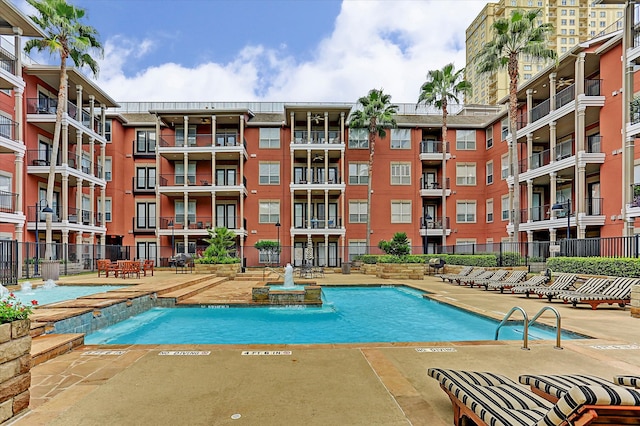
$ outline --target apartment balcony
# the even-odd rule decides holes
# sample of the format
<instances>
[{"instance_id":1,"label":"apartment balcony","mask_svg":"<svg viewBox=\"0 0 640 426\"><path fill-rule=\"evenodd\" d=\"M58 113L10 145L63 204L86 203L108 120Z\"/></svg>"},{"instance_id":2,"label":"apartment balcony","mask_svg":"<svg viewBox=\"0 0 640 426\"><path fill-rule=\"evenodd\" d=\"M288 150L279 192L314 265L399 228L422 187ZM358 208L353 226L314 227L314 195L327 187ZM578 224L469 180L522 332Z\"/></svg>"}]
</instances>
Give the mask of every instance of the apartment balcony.
<instances>
[{"instance_id":1,"label":"apartment balcony","mask_svg":"<svg viewBox=\"0 0 640 426\"><path fill-rule=\"evenodd\" d=\"M346 184L342 182L340 176L337 174L330 174L330 177L326 178L320 177L315 177L310 180L299 176L294 178L294 181L290 185L290 191L294 192L299 191L307 192L308 191L322 191L327 190L331 194L335 193L338 194L344 191L346 187Z\"/></svg>"},{"instance_id":2,"label":"apartment balcony","mask_svg":"<svg viewBox=\"0 0 640 426\"><path fill-rule=\"evenodd\" d=\"M639 63L640 53L640 29L634 28L632 31L632 43L631 47L627 51L627 60L629 64L634 64L634 65Z\"/></svg>"},{"instance_id":3,"label":"apartment balcony","mask_svg":"<svg viewBox=\"0 0 640 426\"><path fill-rule=\"evenodd\" d=\"M26 108L27 117L27 122L31 123L52 134L54 133L54 129L58 104L57 98L51 98L42 97L38 98L28 98ZM94 115L92 119L90 112L84 108L80 108L72 101L68 101L67 106L67 110L63 117L63 121L65 121L71 126L83 132L83 142L88 143L90 137L98 141L102 141L100 119ZM94 113L100 109L95 108Z\"/></svg>"},{"instance_id":4,"label":"apartment balcony","mask_svg":"<svg viewBox=\"0 0 640 426\"><path fill-rule=\"evenodd\" d=\"M532 207L530 214L527 208L521 210L521 222L519 227L520 231L536 231L561 228L566 229L567 225L567 211L553 211L551 203ZM589 197L584 200L585 206L585 211L577 213L581 226L603 226L606 218L603 214L604 198L593 198ZM572 211L568 220L572 228L576 226L576 212ZM512 231L512 223L508 226Z\"/></svg>"},{"instance_id":5,"label":"apartment balcony","mask_svg":"<svg viewBox=\"0 0 640 426\"><path fill-rule=\"evenodd\" d=\"M186 176L169 173L169 174L159 174L159 185L158 192L168 196L182 196L186 191L191 195L210 195L215 192L216 195L231 196L247 196L246 179L244 176L242 184L227 182L214 181L210 173L194 174L190 174Z\"/></svg>"},{"instance_id":6,"label":"apartment balcony","mask_svg":"<svg viewBox=\"0 0 640 426\"><path fill-rule=\"evenodd\" d=\"M626 207L626 216L629 218L635 218L640 217L640 183L634 183L632 186L632 190L633 198L631 202Z\"/></svg>"},{"instance_id":7,"label":"apartment balcony","mask_svg":"<svg viewBox=\"0 0 640 426\"><path fill-rule=\"evenodd\" d=\"M7 117L0 116L0 154L12 154L17 152L21 152L25 149L25 145L16 141L19 123L16 122Z\"/></svg>"},{"instance_id":8,"label":"apartment balcony","mask_svg":"<svg viewBox=\"0 0 640 426\"><path fill-rule=\"evenodd\" d=\"M106 186L106 181L101 178L102 172L102 166L96 162L92 161L81 155L77 155L72 150L67 153L67 162L63 164L61 152L58 156L55 169L56 173L56 181L61 180L61 173L67 173L69 177L69 185L75 186L80 178L84 186L88 186L92 183L99 186ZM26 160L27 162L27 173L43 178L48 178L51 159L51 151L41 149L39 150L27 150Z\"/></svg>"},{"instance_id":9,"label":"apartment balcony","mask_svg":"<svg viewBox=\"0 0 640 426\"><path fill-rule=\"evenodd\" d=\"M15 56L7 50L0 48L0 89L11 90L17 87L24 87L25 85L24 80L16 75L16 66L17 62Z\"/></svg>"},{"instance_id":10,"label":"apartment balcony","mask_svg":"<svg viewBox=\"0 0 640 426\"><path fill-rule=\"evenodd\" d=\"M428 216L421 218L420 225L420 235L424 237L425 236L441 237L443 234L443 228L448 237L451 233L449 216L445 218L441 217L436 217L432 218Z\"/></svg>"},{"instance_id":11,"label":"apartment balcony","mask_svg":"<svg viewBox=\"0 0 640 426\"><path fill-rule=\"evenodd\" d=\"M226 215L215 218L211 216L202 216L188 215L186 221L183 215L160 217L159 225L156 229L159 236L171 236L177 239L185 236L208 237L209 235L208 230L217 227L224 227L238 235L242 235L247 236L247 230L246 219L241 220L239 216Z\"/></svg>"},{"instance_id":12,"label":"apartment balcony","mask_svg":"<svg viewBox=\"0 0 640 426\"><path fill-rule=\"evenodd\" d=\"M429 140L425 141L421 141L420 146L420 151L419 158L423 163L428 164L432 164L436 165L440 163L444 159L451 160L451 155L449 152L449 143L445 144L441 141L436 141Z\"/></svg>"},{"instance_id":13,"label":"apartment balcony","mask_svg":"<svg viewBox=\"0 0 640 426\"><path fill-rule=\"evenodd\" d=\"M436 180L425 180L423 176L420 181L420 197L442 197L443 184L444 186L446 196L451 196L450 182L449 178L444 179L443 183L442 179Z\"/></svg>"},{"instance_id":14,"label":"apartment balcony","mask_svg":"<svg viewBox=\"0 0 640 426\"><path fill-rule=\"evenodd\" d=\"M88 210L71 207L67 207L67 220L63 220L63 213L61 205L53 207L53 213L38 212L37 206L27 206L27 229L31 231L35 231L37 226L40 231L45 230L46 216L51 213L52 221L52 230L59 231L63 230L81 232L104 232L104 224L102 220L102 215L96 212L92 212ZM38 223L36 226L36 219Z\"/></svg>"},{"instance_id":15,"label":"apartment balcony","mask_svg":"<svg viewBox=\"0 0 640 426\"><path fill-rule=\"evenodd\" d=\"M305 130L294 130L291 144L293 149L307 149L306 145L312 145L315 149L319 149L318 145L326 145L326 149L340 149L340 148L344 149L344 143L340 137L340 132L331 130L327 132L323 130L318 130L309 132Z\"/></svg>"},{"instance_id":16,"label":"apartment balcony","mask_svg":"<svg viewBox=\"0 0 640 426\"><path fill-rule=\"evenodd\" d=\"M291 236L305 236L309 235L314 236L323 236L327 235L340 236L346 233L341 216L335 216L328 219L322 218L318 218L298 217L294 218L294 223L291 229Z\"/></svg>"},{"instance_id":17,"label":"apartment balcony","mask_svg":"<svg viewBox=\"0 0 640 426\"><path fill-rule=\"evenodd\" d=\"M6 191L0 191L0 223L7 223L20 224L24 223L25 217L22 212L18 213L18 194Z\"/></svg>"},{"instance_id":18,"label":"apartment balcony","mask_svg":"<svg viewBox=\"0 0 640 426\"><path fill-rule=\"evenodd\" d=\"M235 132L218 132L214 135L210 134L204 134L188 135L186 139L180 135L170 134L161 134L158 143L158 154L170 160L177 160L183 157L187 152L190 160L210 160L215 152L216 159L225 160L234 160L247 159L246 141L239 141L239 133Z\"/></svg>"}]
</instances>

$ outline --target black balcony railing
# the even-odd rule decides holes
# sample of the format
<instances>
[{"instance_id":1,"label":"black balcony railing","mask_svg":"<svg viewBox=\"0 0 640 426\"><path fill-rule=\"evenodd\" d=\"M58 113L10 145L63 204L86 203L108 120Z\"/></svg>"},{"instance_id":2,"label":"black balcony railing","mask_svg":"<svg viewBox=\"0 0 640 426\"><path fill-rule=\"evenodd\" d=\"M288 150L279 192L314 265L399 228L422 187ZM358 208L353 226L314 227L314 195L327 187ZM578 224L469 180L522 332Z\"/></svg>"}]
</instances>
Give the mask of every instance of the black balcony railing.
<instances>
[{"instance_id":1,"label":"black balcony railing","mask_svg":"<svg viewBox=\"0 0 640 426\"><path fill-rule=\"evenodd\" d=\"M531 215L530 220L534 222L539 221L545 220L549 219L549 214L551 207L550 203L538 206L533 206L531 209Z\"/></svg>"},{"instance_id":2,"label":"black balcony railing","mask_svg":"<svg viewBox=\"0 0 640 426\"><path fill-rule=\"evenodd\" d=\"M16 210L18 194L6 191L0 190L0 212L7 213L14 213Z\"/></svg>"},{"instance_id":3,"label":"black balcony railing","mask_svg":"<svg viewBox=\"0 0 640 426\"><path fill-rule=\"evenodd\" d=\"M292 143L297 144L339 144L340 142L339 131L335 131L331 130L326 134L324 130L318 131L313 131L309 132L305 130L295 130L293 138Z\"/></svg>"},{"instance_id":4,"label":"black balcony railing","mask_svg":"<svg viewBox=\"0 0 640 426\"><path fill-rule=\"evenodd\" d=\"M0 48L0 68L13 75L17 74L16 73L16 60L14 55L4 49Z\"/></svg>"},{"instance_id":5,"label":"black balcony railing","mask_svg":"<svg viewBox=\"0 0 640 426\"><path fill-rule=\"evenodd\" d=\"M601 94L601 86L602 80L600 79L585 79L585 95L590 96L600 96Z\"/></svg>"},{"instance_id":6,"label":"black balcony railing","mask_svg":"<svg viewBox=\"0 0 640 426\"><path fill-rule=\"evenodd\" d=\"M444 229L450 229L449 222L449 217L444 218L442 217L426 217L422 217L420 223L421 229L438 229L442 230L444 226Z\"/></svg>"},{"instance_id":7,"label":"black balcony railing","mask_svg":"<svg viewBox=\"0 0 640 426\"><path fill-rule=\"evenodd\" d=\"M575 99L575 84L571 84L571 85L563 89L556 94L556 109L560 109L562 107Z\"/></svg>"},{"instance_id":8,"label":"black balcony railing","mask_svg":"<svg viewBox=\"0 0 640 426\"><path fill-rule=\"evenodd\" d=\"M544 101L532 108L531 112L531 116L532 122L534 122L540 119L549 114L550 110L550 99L547 99Z\"/></svg>"},{"instance_id":9,"label":"black balcony railing","mask_svg":"<svg viewBox=\"0 0 640 426\"><path fill-rule=\"evenodd\" d=\"M426 141L421 141L420 146L420 154L440 154L448 152L448 148L449 144L444 145L442 141L428 140L424 140Z\"/></svg>"},{"instance_id":10,"label":"black balcony railing","mask_svg":"<svg viewBox=\"0 0 640 426\"><path fill-rule=\"evenodd\" d=\"M435 189L435 190L443 188L443 182L441 179L433 180L429 179L425 179L425 177L421 177L420 185L421 189ZM444 181L444 187L446 189L450 189L450 178L446 178Z\"/></svg>"},{"instance_id":11,"label":"black balcony railing","mask_svg":"<svg viewBox=\"0 0 640 426\"><path fill-rule=\"evenodd\" d=\"M587 152L592 153L601 153L601 142L602 138L601 135L589 135L591 136L587 136Z\"/></svg>"},{"instance_id":12,"label":"black balcony railing","mask_svg":"<svg viewBox=\"0 0 640 426\"><path fill-rule=\"evenodd\" d=\"M535 169L549 164L551 157L551 153L550 149L542 151L533 153L530 159L530 165L529 163L531 169Z\"/></svg>"},{"instance_id":13,"label":"black balcony railing","mask_svg":"<svg viewBox=\"0 0 640 426\"><path fill-rule=\"evenodd\" d=\"M591 216L596 216L603 215L603 198L594 198L590 197L585 200L585 211L586 215Z\"/></svg>"},{"instance_id":14,"label":"black balcony railing","mask_svg":"<svg viewBox=\"0 0 640 426\"><path fill-rule=\"evenodd\" d=\"M16 138L18 126L19 124L7 117L0 116L0 136L11 140L15 140Z\"/></svg>"},{"instance_id":15,"label":"black balcony railing","mask_svg":"<svg viewBox=\"0 0 640 426\"><path fill-rule=\"evenodd\" d=\"M56 114L57 106L57 99L55 98L39 97L41 98L27 98L27 114Z\"/></svg>"}]
</instances>

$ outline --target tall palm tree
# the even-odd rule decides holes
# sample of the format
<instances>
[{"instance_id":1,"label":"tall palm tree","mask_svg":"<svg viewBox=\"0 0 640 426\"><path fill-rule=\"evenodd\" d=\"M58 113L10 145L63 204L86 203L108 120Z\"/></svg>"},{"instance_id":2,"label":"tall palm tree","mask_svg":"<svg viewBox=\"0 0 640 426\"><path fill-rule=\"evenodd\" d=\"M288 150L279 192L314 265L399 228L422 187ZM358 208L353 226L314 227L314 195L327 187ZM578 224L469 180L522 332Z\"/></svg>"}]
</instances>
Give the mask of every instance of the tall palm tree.
<instances>
[{"instance_id":1,"label":"tall palm tree","mask_svg":"<svg viewBox=\"0 0 640 426\"><path fill-rule=\"evenodd\" d=\"M470 83L463 79L464 73L464 68L457 71L452 63L446 65L440 70L434 70L428 71L426 82L421 86L420 93L417 104L423 103L427 105L432 105L442 111L442 145L443 149L442 170L442 178L443 182L442 189L442 246L446 245L446 187L445 183L446 177L447 130L448 103L452 102L460 104L459 96L471 94L472 87Z\"/></svg>"},{"instance_id":2,"label":"tall palm tree","mask_svg":"<svg viewBox=\"0 0 640 426\"><path fill-rule=\"evenodd\" d=\"M373 165L375 149L375 144L377 137L383 138L387 135L385 129L390 128L395 128L397 125L394 115L396 114L398 106L391 103L391 96L384 93L382 89L371 89L367 96L359 98L357 104L363 109L358 109L352 113L349 122L349 128L362 128L368 130L369 152L368 175L367 214L366 249L368 254L370 248L371 222L372 180Z\"/></svg>"},{"instance_id":3,"label":"tall palm tree","mask_svg":"<svg viewBox=\"0 0 640 426\"><path fill-rule=\"evenodd\" d=\"M60 140L63 111L67 101L66 75L67 71L67 59L71 58L75 66L79 68L87 66L94 76L98 74L98 64L91 54L95 52L102 55L102 46L98 39L98 33L93 27L85 25L80 22L85 15L85 10L69 4L64 0L27 0L28 3L36 9L38 15L30 16L35 23L41 27L47 37L40 39L32 39L26 42L24 50L28 53L35 49L37 51L47 51L53 55L59 55L60 61L60 74L57 106L51 157L49 161L50 166L47 184L46 202L48 206L53 206L53 196L55 180L55 170L58 154ZM45 259L51 259L51 245L52 241L51 228L51 215L46 215L46 248Z\"/></svg>"},{"instance_id":4,"label":"tall palm tree","mask_svg":"<svg viewBox=\"0 0 640 426\"><path fill-rule=\"evenodd\" d=\"M509 18L499 18L492 25L494 37L489 43L485 44L475 59L477 63L477 69L480 73L493 72L500 68L507 68L509 79L509 116L511 139L509 146L509 160L514 180L513 217L514 242L519 242L520 204L519 166L518 158L516 117L517 113L517 90L519 75L519 54L525 54L534 59L556 59L557 55L555 51L547 47L548 36L553 32L553 25L549 23L538 24L538 20L542 14L541 9L524 11L520 10L514 10Z\"/></svg>"}]
</instances>

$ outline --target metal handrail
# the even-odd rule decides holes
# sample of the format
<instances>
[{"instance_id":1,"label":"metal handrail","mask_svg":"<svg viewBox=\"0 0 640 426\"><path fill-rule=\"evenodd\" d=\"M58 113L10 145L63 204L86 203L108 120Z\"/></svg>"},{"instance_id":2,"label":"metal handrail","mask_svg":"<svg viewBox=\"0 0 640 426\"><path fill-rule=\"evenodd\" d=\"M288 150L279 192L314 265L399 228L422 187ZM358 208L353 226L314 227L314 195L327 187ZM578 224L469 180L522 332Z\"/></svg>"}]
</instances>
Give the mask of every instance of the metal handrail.
<instances>
[{"instance_id":1,"label":"metal handrail","mask_svg":"<svg viewBox=\"0 0 640 426\"><path fill-rule=\"evenodd\" d=\"M496 329L495 336L494 340L498 340L499 331L501 327L505 324L514 312L517 311L521 312L523 315L524 332L523 333L523 345L522 350L529 350L528 345L528 330L529 322L527 313L520 307L516 306L512 308L505 316L501 323L500 323Z\"/></svg>"},{"instance_id":2,"label":"metal handrail","mask_svg":"<svg viewBox=\"0 0 640 426\"><path fill-rule=\"evenodd\" d=\"M276 274L284 280L284 275L280 272L270 267L266 266L265 266L263 270L263 281L266 281L266 274L267 270Z\"/></svg>"},{"instance_id":3,"label":"metal handrail","mask_svg":"<svg viewBox=\"0 0 640 426\"><path fill-rule=\"evenodd\" d=\"M554 346L554 349L562 350L561 343L561 316L559 312L553 307L549 306L546 306L539 310L537 314L529 321L528 326L531 326L545 311L550 310L555 314L556 318L556 346Z\"/></svg>"}]
</instances>

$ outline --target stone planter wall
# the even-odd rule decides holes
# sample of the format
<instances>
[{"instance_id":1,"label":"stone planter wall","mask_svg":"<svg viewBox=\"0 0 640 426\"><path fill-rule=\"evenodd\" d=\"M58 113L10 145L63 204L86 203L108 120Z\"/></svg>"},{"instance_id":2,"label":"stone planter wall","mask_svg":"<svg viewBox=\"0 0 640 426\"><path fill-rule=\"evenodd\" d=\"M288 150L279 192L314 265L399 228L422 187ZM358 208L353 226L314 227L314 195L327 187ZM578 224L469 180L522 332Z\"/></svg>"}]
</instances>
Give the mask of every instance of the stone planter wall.
<instances>
[{"instance_id":1,"label":"stone planter wall","mask_svg":"<svg viewBox=\"0 0 640 426\"><path fill-rule=\"evenodd\" d=\"M227 277L233 280L241 271L241 264L238 263L234 264L195 264L195 273L202 274L213 274L219 277Z\"/></svg>"},{"instance_id":2,"label":"stone planter wall","mask_svg":"<svg viewBox=\"0 0 640 426\"><path fill-rule=\"evenodd\" d=\"M631 316L635 318L640 318L640 285L635 285L632 287L631 298Z\"/></svg>"},{"instance_id":3,"label":"stone planter wall","mask_svg":"<svg viewBox=\"0 0 640 426\"><path fill-rule=\"evenodd\" d=\"M400 263L378 263L376 266L376 276L385 279L407 279L424 280L424 264L416 263L410 263L406 264Z\"/></svg>"},{"instance_id":4,"label":"stone planter wall","mask_svg":"<svg viewBox=\"0 0 640 426\"><path fill-rule=\"evenodd\" d=\"M28 408L30 399L29 387L31 382L31 357L30 353L31 345L31 338L29 334L30 320L22 320L0 325L0 423L5 422Z\"/></svg>"},{"instance_id":5,"label":"stone planter wall","mask_svg":"<svg viewBox=\"0 0 640 426\"><path fill-rule=\"evenodd\" d=\"M360 267L359 269L360 273L367 275L373 275L373 276L377 275L377 265L375 264L365 264L363 263Z\"/></svg>"}]
</instances>

